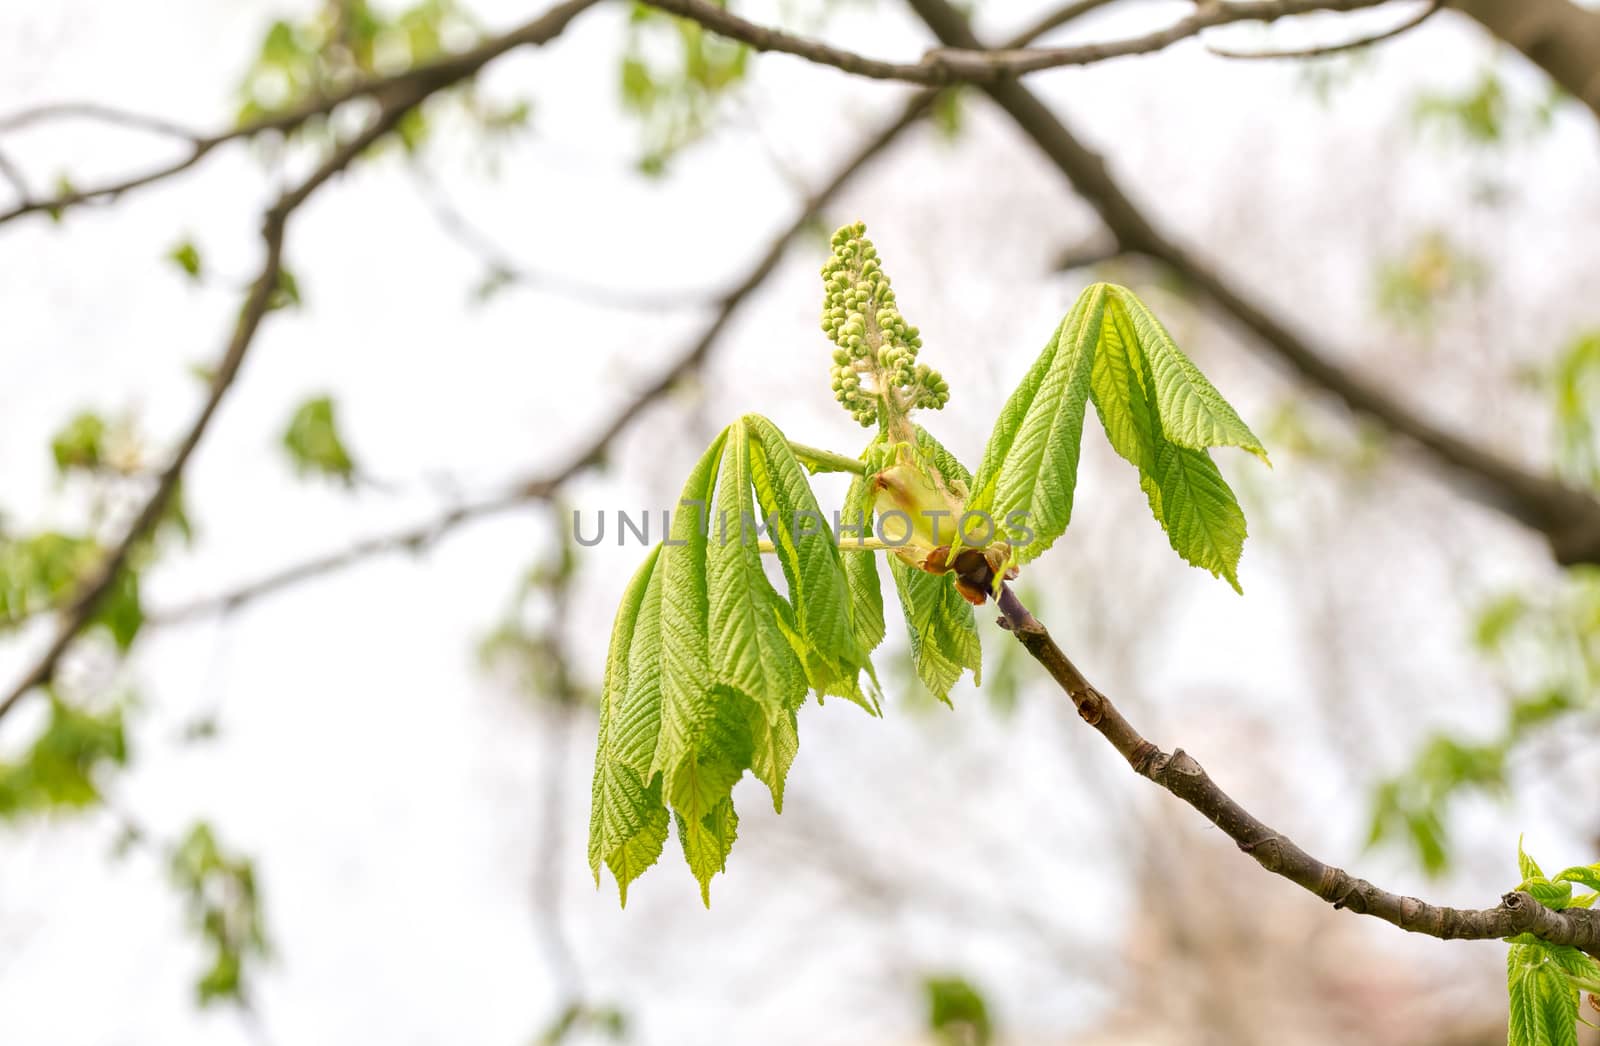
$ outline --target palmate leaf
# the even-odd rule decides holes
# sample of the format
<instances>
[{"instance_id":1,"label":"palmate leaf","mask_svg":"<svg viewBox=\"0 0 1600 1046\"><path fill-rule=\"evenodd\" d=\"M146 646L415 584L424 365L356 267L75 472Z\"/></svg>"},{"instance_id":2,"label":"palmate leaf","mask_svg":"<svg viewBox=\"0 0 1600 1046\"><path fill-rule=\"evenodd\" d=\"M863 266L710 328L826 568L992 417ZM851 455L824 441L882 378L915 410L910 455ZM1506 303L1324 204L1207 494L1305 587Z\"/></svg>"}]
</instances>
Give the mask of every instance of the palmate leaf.
<instances>
[{"instance_id":1,"label":"palmate leaf","mask_svg":"<svg viewBox=\"0 0 1600 1046\"><path fill-rule=\"evenodd\" d=\"M1147 308L1129 289L1098 283L1085 290L1001 412L973 486L967 509L986 512L1010 531L1018 563L1036 558L1064 533L1071 516L1086 404L1093 402L1108 439L1117 453L1137 468L1154 517L1162 524L1180 557L1238 586L1237 565L1246 533L1244 517L1232 493L1206 451L1213 446L1239 446L1266 460L1261 443L1185 355Z\"/></svg>"},{"instance_id":2,"label":"palmate leaf","mask_svg":"<svg viewBox=\"0 0 1600 1046\"><path fill-rule=\"evenodd\" d=\"M719 434L686 481L666 542L651 553L627 589L614 625L603 692L590 825L589 860L597 879L602 863L612 870L625 903L628 884L659 858L671 821L707 904L711 877L724 869L739 823L731 798L732 788L748 769L769 788L775 808L781 808L784 781L798 750L797 712L809 685L819 693L841 694L873 707L858 681L863 670L873 679L867 649L858 639L851 589L838 548L794 454L780 432L764 419L747 415ZM773 588L763 569L753 525L760 510L788 582L788 597Z\"/></svg>"}]
</instances>

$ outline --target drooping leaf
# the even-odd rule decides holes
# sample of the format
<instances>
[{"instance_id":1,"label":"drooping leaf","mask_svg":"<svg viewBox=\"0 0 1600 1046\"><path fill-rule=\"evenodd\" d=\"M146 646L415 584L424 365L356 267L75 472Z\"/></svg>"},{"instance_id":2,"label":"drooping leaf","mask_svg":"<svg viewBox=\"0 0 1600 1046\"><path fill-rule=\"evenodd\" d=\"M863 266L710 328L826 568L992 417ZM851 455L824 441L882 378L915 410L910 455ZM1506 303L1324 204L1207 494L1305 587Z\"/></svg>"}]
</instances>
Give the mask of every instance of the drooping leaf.
<instances>
[{"instance_id":1,"label":"drooping leaf","mask_svg":"<svg viewBox=\"0 0 1600 1046\"><path fill-rule=\"evenodd\" d=\"M873 533L873 492L866 476L855 476L848 489L841 512L840 544L841 558L848 585L852 610L852 628L859 648L868 655L881 644L887 634L876 551L859 548Z\"/></svg>"},{"instance_id":2,"label":"drooping leaf","mask_svg":"<svg viewBox=\"0 0 1600 1046\"><path fill-rule=\"evenodd\" d=\"M782 813L784 785L788 772L798 751L798 726L796 714L791 709L773 721L757 706L751 705L748 721L752 741L751 752L751 769L756 778L766 784L771 794L775 812Z\"/></svg>"},{"instance_id":3,"label":"drooping leaf","mask_svg":"<svg viewBox=\"0 0 1600 1046\"><path fill-rule=\"evenodd\" d=\"M981 682L982 651L972 607L955 588L953 575L936 575L917 570L896 557L889 557L890 571L894 579L908 628L913 663L921 680L938 699L949 705L949 692L965 670L972 670L975 685Z\"/></svg>"},{"instance_id":4,"label":"drooping leaf","mask_svg":"<svg viewBox=\"0 0 1600 1046\"><path fill-rule=\"evenodd\" d=\"M707 568L710 655L713 670L719 683L745 694L761 706L769 722L784 717L804 702L807 686L802 664L781 627L777 605L781 598L765 576L754 530L756 509L751 483L753 446L744 421L729 427L717 482L715 527L708 543Z\"/></svg>"},{"instance_id":5,"label":"drooping leaf","mask_svg":"<svg viewBox=\"0 0 1600 1046\"><path fill-rule=\"evenodd\" d=\"M660 723L660 668L661 546L655 547L637 572L626 591L614 625L603 688L590 821L589 862L598 886L601 862L610 868L618 883L620 900L625 905L628 885L659 858L668 832L668 819L658 780L646 785Z\"/></svg>"},{"instance_id":6,"label":"drooping leaf","mask_svg":"<svg viewBox=\"0 0 1600 1046\"><path fill-rule=\"evenodd\" d=\"M716 717L715 685L710 652L709 614L710 604L707 576L709 507L728 433L724 430L705 453L685 484L672 522L671 535L665 554L661 620L662 632L662 715L660 736L650 771L664 775L669 800L682 815L698 820L706 815L737 778L744 767L736 767L715 746L716 738L707 738L707 728Z\"/></svg>"},{"instance_id":7,"label":"drooping leaf","mask_svg":"<svg viewBox=\"0 0 1600 1046\"><path fill-rule=\"evenodd\" d=\"M691 821L680 814L675 814L675 820L681 845L688 863L700 886L703 903L709 908L709 883L713 876L726 870L726 861L737 835L738 818L730 798L724 797L703 817Z\"/></svg>"},{"instance_id":8,"label":"drooping leaf","mask_svg":"<svg viewBox=\"0 0 1600 1046\"><path fill-rule=\"evenodd\" d=\"M869 695L877 686L867 651L858 640L854 621L854 599L838 544L806 480L806 473L780 431L767 419L752 414L742 419L754 437L751 458L751 479L786 580L799 638L803 641L802 660L818 693L845 697L876 713L876 702ZM871 690L863 692L859 675L866 671ZM862 626L870 631L870 620Z\"/></svg>"},{"instance_id":9,"label":"drooping leaf","mask_svg":"<svg viewBox=\"0 0 1600 1046\"><path fill-rule=\"evenodd\" d=\"M1237 578L1237 565L1247 533L1245 517L1229 486L1207 453L1166 443L1160 447L1153 473L1140 479L1155 514L1168 533L1172 546L1185 560L1224 579L1237 591L1243 593Z\"/></svg>"},{"instance_id":10,"label":"drooping leaf","mask_svg":"<svg viewBox=\"0 0 1600 1046\"><path fill-rule=\"evenodd\" d=\"M1163 433L1169 441L1194 450L1228 446L1245 449L1267 463L1267 453L1257 437L1193 363L1178 348L1158 319L1134 293L1123 286L1105 285L1114 303L1113 320L1122 332L1131 327L1134 345L1143 353L1155 394Z\"/></svg>"}]
</instances>

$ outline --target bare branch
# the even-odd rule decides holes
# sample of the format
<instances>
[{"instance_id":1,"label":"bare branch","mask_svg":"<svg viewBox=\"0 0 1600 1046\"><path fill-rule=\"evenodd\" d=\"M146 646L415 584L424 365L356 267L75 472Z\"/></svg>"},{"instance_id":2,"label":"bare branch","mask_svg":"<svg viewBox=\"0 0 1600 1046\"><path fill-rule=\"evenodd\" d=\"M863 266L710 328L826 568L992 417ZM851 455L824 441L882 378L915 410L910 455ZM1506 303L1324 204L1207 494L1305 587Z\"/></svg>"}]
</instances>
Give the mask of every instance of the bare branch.
<instances>
[{"instance_id":1,"label":"bare branch","mask_svg":"<svg viewBox=\"0 0 1600 1046\"><path fill-rule=\"evenodd\" d=\"M0 118L0 132L11 131L35 124L65 119L85 119L178 139L191 143L202 141L209 136L165 118L95 102L56 102L30 107Z\"/></svg>"},{"instance_id":2,"label":"bare branch","mask_svg":"<svg viewBox=\"0 0 1600 1046\"><path fill-rule=\"evenodd\" d=\"M63 655L89 624L137 546L155 530L173 498L186 465L204 437L222 401L233 384L279 285L285 229L290 217L307 199L399 124L405 115L436 91L454 82L448 79L413 81L403 94L390 96L366 127L330 153L322 163L266 211L261 231L266 253L260 273L253 282L225 352L215 368L205 402L157 480L156 487L122 537L63 612L50 644L0 703L0 718L5 715L29 692L50 682ZM540 18L521 31L527 43L540 43L559 34L572 19L596 0L569 0ZM470 76L473 65L459 75Z\"/></svg>"},{"instance_id":3,"label":"bare branch","mask_svg":"<svg viewBox=\"0 0 1600 1046\"><path fill-rule=\"evenodd\" d=\"M20 202L26 203L32 197L24 176L21 171L5 152L0 152L0 174L12 187Z\"/></svg>"},{"instance_id":4,"label":"bare branch","mask_svg":"<svg viewBox=\"0 0 1600 1046\"><path fill-rule=\"evenodd\" d=\"M442 230L485 265L491 279L536 290L545 290L575 300L615 309L660 312L698 308L719 303L723 297L700 290L649 292L620 290L515 262L483 229L473 223L453 204L437 181L419 165L414 168L416 186L425 204Z\"/></svg>"},{"instance_id":5,"label":"bare branch","mask_svg":"<svg viewBox=\"0 0 1600 1046\"><path fill-rule=\"evenodd\" d=\"M1075 705L1081 718L1100 733L1123 757L1136 773L1154 782L1206 817L1265 869L1304 888L1336 908L1379 918L1403 929L1441 939L1498 940L1528 932L1550 943L1569 945L1600 958L1600 913L1585 909L1551 910L1523 891L1505 894L1495 909L1467 910L1432 905L1415 898L1394 894L1313 857L1282 833L1262 822L1214 782L1195 759L1180 749L1165 753L1136 730L1105 695L1092 686L1008 586L999 599L1000 621L1050 674Z\"/></svg>"},{"instance_id":6,"label":"bare branch","mask_svg":"<svg viewBox=\"0 0 1600 1046\"><path fill-rule=\"evenodd\" d=\"M1600 12L1565 0L1452 0L1452 6L1477 21L1496 37L1515 48L1600 117Z\"/></svg>"},{"instance_id":7,"label":"bare branch","mask_svg":"<svg viewBox=\"0 0 1600 1046\"><path fill-rule=\"evenodd\" d=\"M1416 15L1387 30L1335 44L1303 48L1256 51L1238 51L1208 45L1208 50L1217 56L1234 59L1299 59L1321 57L1366 47L1398 36L1424 23L1444 6L1446 0L1431 0Z\"/></svg>"},{"instance_id":8,"label":"bare branch","mask_svg":"<svg viewBox=\"0 0 1600 1046\"><path fill-rule=\"evenodd\" d=\"M166 126L190 143L190 150L176 160L144 172L85 189L72 189L44 199L27 200L7 211L0 211L0 224L34 213L60 214L63 210L80 204L113 200L131 191L169 179L193 167L219 147L274 132L287 134L357 99L373 99L382 110L393 108L397 101L420 93L424 98L473 76L486 65L514 48L545 43L550 25L557 20L561 26L596 0L568 0L545 14L463 52L418 65L394 75L363 80L343 90L309 100L296 107L212 134L199 136L172 123ZM166 123L158 118L121 114L151 126ZM13 116L8 121L36 119L29 111ZM71 103L108 112L114 111L91 103Z\"/></svg>"},{"instance_id":9,"label":"bare branch","mask_svg":"<svg viewBox=\"0 0 1600 1046\"><path fill-rule=\"evenodd\" d=\"M1081 66L1120 57L1157 51L1212 27L1244 21L1272 22L1285 17L1321 11L1348 11L1381 5L1389 0L1242 0L1225 4L1213 2L1200 3L1193 12L1165 28L1125 40L1050 48L985 50L977 47L945 47L929 51L919 63L896 63L868 57L818 41L753 23L706 0L648 0L651 6L691 20L716 33L746 44L759 51L785 53L866 78L903 81L928 86L944 86L965 82L994 85L1026 74L1068 66Z\"/></svg>"},{"instance_id":10,"label":"bare branch","mask_svg":"<svg viewBox=\"0 0 1600 1046\"><path fill-rule=\"evenodd\" d=\"M1148 256L1172 268L1257 339L1260 347L1307 381L1339 398L1352 410L1375 419L1391 431L1415 442L1472 496L1543 535L1560 563L1600 563L1600 499L1547 476L1529 471L1492 448L1460 437L1423 418L1379 385L1335 362L1336 356L1286 324L1187 251L1161 229L1123 192L1101 157L1081 143L1049 108L1020 83L1008 81L983 86L986 92L1040 148L1098 213L1123 249ZM962 15L945 0L910 0L911 5L941 40L956 47L972 49L981 46Z\"/></svg>"}]
</instances>

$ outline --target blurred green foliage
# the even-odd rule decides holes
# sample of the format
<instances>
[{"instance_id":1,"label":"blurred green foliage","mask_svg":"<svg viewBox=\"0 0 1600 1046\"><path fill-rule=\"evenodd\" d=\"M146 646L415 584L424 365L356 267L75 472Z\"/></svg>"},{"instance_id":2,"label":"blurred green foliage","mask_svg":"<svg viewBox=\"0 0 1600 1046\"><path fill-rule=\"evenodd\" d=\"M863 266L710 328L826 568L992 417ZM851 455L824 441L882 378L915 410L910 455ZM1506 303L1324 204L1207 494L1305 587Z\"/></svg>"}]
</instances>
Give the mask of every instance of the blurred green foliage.
<instances>
[{"instance_id":1,"label":"blurred green foliage","mask_svg":"<svg viewBox=\"0 0 1600 1046\"><path fill-rule=\"evenodd\" d=\"M296 470L303 474L318 474L336 478L348 484L354 481L356 466L339 431L336 405L330 396L322 395L307 400L296 409L282 438L282 444Z\"/></svg>"},{"instance_id":2,"label":"blurred green foliage","mask_svg":"<svg viewBox=\"0 0 1600 1046\"><path fill-rule=\"evenodd\" d=\"M326 0L300 21L280 20L271 24L239 87L237 121L244 125L341 91L370 78L391 75L471 46L481 38L482 28L468 8L454 0L427 0L394 9L360 0ZM529 121L530 104L522 99L491 103L480 96L471 82L439 94L452 100L479 130L494 133L520 129ZM407 113L396 129L396 136L408 153L420 148L435 127L425 106ZM315 119L297 132L314 139L326 136L326 119Z\"/></svg>"},{"instance_id":3,"label":"blurred green foliage","mask_svg":"<svg viewBox=\"0 0 1600 1046\"><path fill-rule=\"evenodd\" d=\"M479 659L484 669L509 674L518 690L539 701L565 705L598 703L598 695L575 680L563 642L562 627L578 572L578 562L572 541L556 541L554 553L539 560L523 573L499 622L479 644ZM558 523L567 514L558 508L553 512Z\"/></svg>"},{"instance_id":4,"label":"blurred green foliage","mask_svg":"<svg viewBox=\"0 0 1600 1046\"><path fill-rule=\"evenodd\" d=\"M98 414L91 411L82 411L72 417L52 439L51 450L57 470L63 475L73 469L96 470L106 462L107 422Z\"/></svg>"},{"instance_id":5,"label":"blurred green foliage","mask_svg":"<svg viewBox=\"0 0 1600 1046\"><path fill-rule=\"evenodd\" d=\"M536 1041L541 1046L559 1046L586 1032L599 1037L621 1042L627 1035L627 1018L625 1013L618 1008L605 1006L592 1006L581 1003L573 1003L562 1010Z\"/></svg>"},{"instance_id":6,"label":"blurred green foliage","mask_svg":"<svg viewBox=\"0 0 1600 1046\"><path fill-rule=\"evenodd\" d=\"M677 152L702 138L716 120L723 98L744 81L748 68L749 48L706 31L700 24L665 14L637 2L632 9L619 71L622 106L642 123L643 147L638 169L647 174L661 174Z\"/></svg>"},{"instance_id":7,"label":"blurred green foliage","mask_svg":"<svg viewBox=\"0 0 1600 1046\"><path fill-rule=\"evenodd\" d=\"M99 803L101 795L95 779L101 766L126 764L128 753L121 707L117 706L101 714L72 709L52 693L49 716L43 730L17 758L0 762L0 818L11 818L63 809L83 809Z\"/></svg>"},{"instance_id":8,"label":"blurred green foliage","mask_svg":"<svg viewBox=\"0 0 1600 1046\"><path fill-rule=\"evenodd\" d=\"M1375 281L1375 297L1378 313L1393 323L1425 335L1434 329L1445 306L1482 289L1489 275L1486 263L1454 243L1444 230L1428 230L1399 255L1384 260L1379 264Z\"/></svg>"},{"instance_id":9,"label":"blurred green foliage","mask_svg":"<svg viewBox=\"0 0 1600 1046\"><path fill-rule=\"evenodd\" d=\"M938 975L925 978L923 984L928 1028L938 1042L947 1046L988 1046L993 1040L993 1027L985 998L973 984L963 977L952 975Z\"/></svg>"},{"instance_id":10,"label":"blurred green foliage","mask_svg":"<svg viewBox=\"0 0 1600 1046\"><path fill-rule=\"evenodd\" d=\"M1560 354L1544 379L1551 395L1555 424L1557 467L1565 480L1600 490L1600 443L1597 439L1595 419L1600 412L1600 330L1592 330L1575 337Z\"/></svg>"},{"instance_id":11,"label":"blurred green foliage","mask_svg":"<svg viewBox=\"0 0 1600 1046\"><path fill-rule=\"evenodd\" d=\"M1556 723L1571 725L1575 716L1592 716L1600 707L1600 568L1579 567L1569 570L1555 591L1541 597L1509 591L1485 602L1472 626L1472 640L1483 656L1506 676L1510 696L1502 729L1489 739L1467 740L1442 731L1429 738L1410 767L1378 785L1374 793L1369 841L1404 840L1430 875L1447 869L1451 845L1446 821L1450 802L1464 792L1504 795L1510 784L1509 759L1521 745Z\"/></svg>"},{"instance_id":12,"label":"blurred green foliage","mask_svg":"<svg viewBox=\"0 0 1600 1046\"><path fill-rule=\"evenodd\" d=\"M166 258L192 281L199 281L203 275L203 262L198 248L192 239L185 238L168 251Z\"/></svg>"},{"instance_id":13,"label":"blurred green foliage","mask_svg":"<svg viewBox=\"0 0 1600 1046\"><path fill-rule=\"evenodd\" d=\"M56 607L68 598L83 576L99 561L103 553L99 543L85 536L49 531L33 535L15 536L0 533L0 628L14 626L34 614Z\"/></svg>"},{"instance_id":14,"label":"blurred green foliage","mask_svg":"<svg viewBox=\"0 0 1600 1046\"><path fill-rule=\"evenodd\" d=\"M254 866L250 859L223 851L209 825L198 822L172 851L170 862L171 878L184 897L190 921L211 948L211 963L195 983L199 1002L203 1005L225 1000L242 1001L246 999L246 977L252 959L264 958L268 953Z\"/></svg>"},{"instance_id":15,"label":"blurred green foliage","mask_svg":"<svg viewBox=\"0 0 1600 1046\"><path fill-rule=\"evenodd\" d=\"M1445 140L1483 147L1499 146L1518 138L1526 139L1547 130L1557 109L1567 96L1551 81L1541 95L1529 97L1509 89L1505 80L1493 66L1485 66L1471 85L1459 91L1422 92L1415 100L1412 110L1413 121L1419 130Z\"/></svg>"}]
</instances>

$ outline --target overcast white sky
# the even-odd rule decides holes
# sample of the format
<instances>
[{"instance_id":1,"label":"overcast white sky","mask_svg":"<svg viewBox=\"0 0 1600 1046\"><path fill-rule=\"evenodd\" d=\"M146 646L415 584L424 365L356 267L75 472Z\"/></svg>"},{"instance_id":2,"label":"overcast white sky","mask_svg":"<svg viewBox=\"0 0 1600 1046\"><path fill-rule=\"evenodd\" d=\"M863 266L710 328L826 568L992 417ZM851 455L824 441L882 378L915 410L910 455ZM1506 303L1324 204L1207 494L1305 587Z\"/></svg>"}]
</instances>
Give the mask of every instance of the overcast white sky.
<instances>
[{"instance_id":1,"label":"overcast white sky","mask_svg":"<svg viewBox=\"0 0 1600 1046\"><path fill-rule=\"evenodd\" d=\"M137 661L136 764L109 786L118 806L169 836L200 816L259 861L274 959L258 983L259 1036L272 1043L526 1043L558 1001L529 901L537 854L553 841L537 814L551 718L475 665L473 652L529 563L564 538L531 509L464 530L424 558L379 560L214 621L153 634ZM884 723L846 707L807 710L785 818L774 822L756 785L741 786L742 837L705 913L673 845L619 913L610 881L594 892L582 855L594 723L580 716L564 750L563 923L593 1000L627 1007L639 1042L887 1042L915 1037L920 970L960 968L982 983L1021 1042L1092 1024L1109 996L1094 975L1129 896L1115 829L1102 810L1148 797L1042 690L1007 721L964 684L953 712L916 713L893 699ZM1508 157L1413 146L1406 111L1417 87L1467 84L1493 52L1471 28L1442 15L1321 106L1287 67L1226 63L1191 43L1154 57L1041 76L1035 85L1105 148L1117 172L1187 241L1428 410L1537 461L1545 446L1529 396L1489 390L1519 359L1548 353L1593 311L1600 196L1593 121L1566 111L1550 134ZM306 307L271 317L186 484L201 538L150 578L148 602L166 606L411 519L564 459L695 331L700 316L626 313L516 289L480 308L467 301L482 268L432 221L401 162L368 162L296 217L289 252ZM1392 768L1428 722L1490 727L1498 706L1459 700L1484 678L1464 649L1462 607L1495 582L1549 576L1538 544L1409 469L1362 502L1290 456L1269 473L1229 458L1253 516L1240 597L1173 558L1131 480L1102 448L1089 452L1073 531L1034 577L1085 670L1126 693L1158 740L1222 758L1285 708L1315 729L1281 754L1315 772L1290 786L1266 768L1230 769L1268 815L1327 856L1445 900L1484 901L1483 868L1503 878L1516 830L1572 859L1592 859L1533 806L1471 808L1462 880L1428 885L1402 859L1360 852L1362 784L1315 718L1305 592L1331 587L1356 661L1349 701L1407 703L1408 718L1366 755ZM634 175L635 129L619 119L614 68L623 12L612 6L585 14L554 47L497 63L488 90L534 98L533 133L502 151L496 175L448 144L430 162L458 207L528 265L635 290L721 288L759 254L796 205L792 183L814 184L904 93L783 58L762 59L742 117L655 182ZM47 436L74 408L131 409L162 440L188 423L199 393L186 368L216 356L239 297L229 285L189 286L159 259L182 236L193 236L216 271L243 277L257 265L255 226L272 174L245 149L115 206L0 228L0 503L20 526L73 521L81 506L51 479ZM1048 275L1049 258L1094 229L1090 213L1001 121L974 102L968 137L953 149L919 130L830 209L831 222L864 218L954 400L929 426L974 462L998 406L1087 277ZM97 815L0 833L0 1040L14 1044L255 1042L235 1013L194 1008L188 986L202 960L155 858L107 859L115 825ZM306 3L65 0L0 10L0 111L63 98L107 101L209 127L228 119L232 88L270 19ZM814 326L820 244L806 241L732 328L697 388L648 414L617 443L618 469L575 483L568 498L588 511L667 504L711 433L743 410L773 416L793 438L854 452L863 437L828 397L825 342ZM1443 224L1495 265L1488 305L1428 346L1397 338L1371 315L1371 259ZM337 396L356 456L397 490L351 494L295 480L275 443L293 405L320 390ZM0 139L42 187L66 170L81 184L158 159L165 143L77 123ZM1263 420L1289 388L1263 361L1156 289L1150 300L1250 420ZM596 679L609 616L641 550L605 545L581 552L582 590L571 627L585 676ZM878 55L915 57L927 41L891 5L842 13L827 35ZM1046 914L1071 967L976 902ZM1079 35L1106 37L1160 22L1186 5L1151 3L1084 25ZM1488 213L1462 203L1483 175L1510 186L1509 203ZM843 864L905 892L909 911L866 896ZM222 733L205 745L182 742L183 725L216 707ZM997 33L1024 22L1033 9L1010 1L981 9ZM1325 21L1278 30L1272 41L1327 39L1344 30ZM0 649L7 680L42 636L31 632ZM527 17L527 4L475 4L492 27ZM1394 940L1394 950L1439 962L1439 949ZM29 731L21 716L0 730L0 749Z\"/></svg>"}]
</instances>

